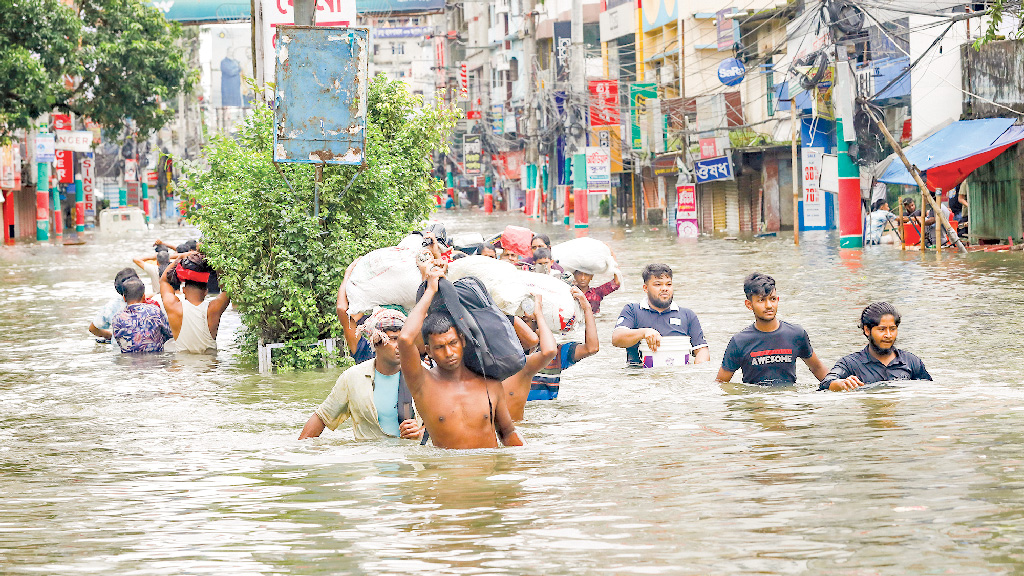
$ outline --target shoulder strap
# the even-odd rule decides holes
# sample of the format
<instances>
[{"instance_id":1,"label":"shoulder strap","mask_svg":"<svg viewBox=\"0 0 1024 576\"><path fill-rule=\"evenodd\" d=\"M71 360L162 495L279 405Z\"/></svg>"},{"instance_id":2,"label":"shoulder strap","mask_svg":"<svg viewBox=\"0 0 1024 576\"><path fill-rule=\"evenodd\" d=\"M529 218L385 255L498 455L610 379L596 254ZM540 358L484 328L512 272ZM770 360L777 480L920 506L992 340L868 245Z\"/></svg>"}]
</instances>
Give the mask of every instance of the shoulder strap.
<instances>
[{"instance_id":1,"label":"shoulder strap","mask_svg":"<svg viewBox=\"0 0 1024 576\"><path fill-rule=\"evenodd\" d=\"M413 405L413 401L411 393L405 381L404 375L399 371L399 383L397 395L397 414L399 425L404 421L415 418L415 411Z\"/></svg>"}]
</instances>

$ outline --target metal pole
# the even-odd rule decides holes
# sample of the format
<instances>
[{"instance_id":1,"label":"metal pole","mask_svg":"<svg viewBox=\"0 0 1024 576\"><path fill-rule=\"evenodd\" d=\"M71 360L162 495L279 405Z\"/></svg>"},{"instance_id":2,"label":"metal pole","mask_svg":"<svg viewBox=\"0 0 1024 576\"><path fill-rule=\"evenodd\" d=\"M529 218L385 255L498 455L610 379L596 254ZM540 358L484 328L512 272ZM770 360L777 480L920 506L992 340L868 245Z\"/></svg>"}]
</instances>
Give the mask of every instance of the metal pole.
<instances>
[{"instance_id":1,"label":"metal pole","mask_svg":"<svg viewBox=\"0 0 1024 576\"><path fill-rule=\"evenodd\" d=\"M798 168L798 143L797 139L798 131L798 119L796 111L796 104L795 99L790 99L791 139L792 169L793 216L794 220L794 245L799 246L799 181L798 176L800 172Z\"/></svg>"},{"instance_id":2,"label":"metal pole","mask_svg":"<svg viewBox=\"0 0 1024 576\"><path fill-rule=\"evenodd\" d=\"M966 253L966 249L959 237L946 220L942 218L940 206L939 207L928 192L927 187L916 166L911 165L902 148L895 140L883 122L872 113L872 118L884 136L915 180L920 188L922 196L921 217L921 247L923 252L925 245L924 235L925 227L924 222L926 213L925 205L930 204L936 215L937 225L941 223L960 251ZM936 241L940 240L937 234Z\"/></svg>"}]
</instances>

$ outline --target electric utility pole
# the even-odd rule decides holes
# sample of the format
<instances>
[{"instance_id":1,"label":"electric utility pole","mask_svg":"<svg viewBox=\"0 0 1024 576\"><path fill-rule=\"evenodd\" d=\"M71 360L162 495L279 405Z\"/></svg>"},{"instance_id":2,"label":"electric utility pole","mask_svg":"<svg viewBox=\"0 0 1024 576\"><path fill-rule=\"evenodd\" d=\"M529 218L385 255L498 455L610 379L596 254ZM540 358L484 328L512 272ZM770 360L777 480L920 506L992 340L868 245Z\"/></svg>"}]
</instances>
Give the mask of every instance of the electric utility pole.
<instances>
[{"instance_id":1,"label":"electric utility pole","mask_svg":"<svg viewBox=\"0 0 1024 576\"><path fill-rule=\"evenodd\" d=\"M574 154L581 154L585 152L586 134L585 125L587 96L585 66L585 50L583 40L583 0L573 0L571 14L571 40L572 48L570 64L570 88L569 92L574 109L578 112L577 119L581 122L580 129L573 136Z\"/></svg>"}]
</instances>

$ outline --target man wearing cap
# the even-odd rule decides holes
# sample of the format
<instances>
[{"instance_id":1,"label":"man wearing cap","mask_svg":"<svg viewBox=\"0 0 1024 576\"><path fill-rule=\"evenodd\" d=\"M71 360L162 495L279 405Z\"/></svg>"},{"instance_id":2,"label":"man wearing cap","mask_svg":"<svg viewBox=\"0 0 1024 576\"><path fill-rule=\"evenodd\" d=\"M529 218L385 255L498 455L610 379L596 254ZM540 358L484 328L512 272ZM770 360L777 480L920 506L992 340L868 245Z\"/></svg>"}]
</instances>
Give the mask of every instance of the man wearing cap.
<instances>
[{"instance_id":1,"label":"man wearing cap","mask_svg":"<svg viewBox=\"0 0 1024 576\"><path fill-rule=\"evenodd\" d=\"M423 435L423 427L417 416L411 395L401 374L398 347L398 338L407 317L397 310L379 308L358 327L356 331L373 345L375 357L347 369L339 378L327 398L311 415L300 434L299 439L319 437L325 427L334 430L347 419L352 418L355 440L374 440L390 437L418 440Z\"/></svg>"}]
</instances>

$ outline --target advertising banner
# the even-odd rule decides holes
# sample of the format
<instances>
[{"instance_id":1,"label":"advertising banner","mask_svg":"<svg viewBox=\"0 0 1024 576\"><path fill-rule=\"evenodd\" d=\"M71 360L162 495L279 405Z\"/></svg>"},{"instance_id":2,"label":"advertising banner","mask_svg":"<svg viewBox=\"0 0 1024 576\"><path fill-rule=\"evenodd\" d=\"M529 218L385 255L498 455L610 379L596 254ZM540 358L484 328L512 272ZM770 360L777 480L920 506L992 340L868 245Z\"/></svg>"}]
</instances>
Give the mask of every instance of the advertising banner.
<instances>
[{"instance_id":1,"label":"advertising banner","mask_svg":"<svg viewBox=\"0 0 1024 576\"><path fill-rule=\"evenodd\" d=\"M631 126L631 148L634 150L640 150L644 148L644 143L643 132L641 126L646 125L647 121L647 100L657 98L657 84L652 82L645 83L634 83L630 84L630 104Z\"/></svg>"},{"instance_id":2,"label":"advertising banner","mask_svg":"<svg viewBox=\"0 0 1024 576\"><path fill-rule=\"evenodd\" d=\"M55 135L52 133L40 133L36 136L35 159L36 163L49 163L54 162L56 158L55 153Z\"/></svg>"},{"instance_id":3,"label":"advertising banner","mask_svg":"<svg viewBox=\"0 0 1024 576\"><path fill-rule=\"evenodd\" d=\"M586 172L587 188L592 191L609 191L611 184L611 176L610 155L605 149L599 146L588 146L586 149Z\"/></svg>"},{"instance_id":4,"label":"advertising banner","mask_svg":"<svg viewBox=\"0 0 1024 576\"><path fill-rule=\"evenodd\" d=\"M257 83L275 82L277 28L282 25L294 25L294 13L292 0L255 0L254 24L257 29L256 38ZM356 22L356 0L329 0L316 2L315 22L317 26L354 26ZM395 6L390 11L401 11L401 7Z\"/></svg>"},{"instance_id":5,"label":"advertising banner","mask_svg":"<svg viewBox=\"0 0 1024 576\"><path fill-rule=\"evenodd\" d=\"M610 169L613 174L623 172L622 147L621 126L603 126L591 128L591 142L595 142L609 154L610 160Z\"/></svg>"},{"instance_id":6,"label":"advertising banner","mask_svg":"<svg viewBox=\"0 0 1024 576\"><path fill-rule=\"evenodd\" d=\"M618 126L620 121L618 97L619 97L617 80L589 80L590 102L590 123L591 127L602 126Z\"/></svg>"},{"instance_id":7,"label":"advertising banner","mask_svg":"<svg viewBox=\"0 0 1024 576\"><path fill-rule=\"evenodd\" d=\"M826 208L824 193L820 190L819 185L824 148L801 147L801 156L803 183L803 226L808 227L823 227L827 225L826 214Z\"/></svg>"},{"instance_id":8,"label":"advertising banner","mask_svg":"<svg viewBox=\"0 0 1024 576\"><path fill-rule=\"evenodd\" d=\"M85 206L85 214L87 218L95 217L95 161L92 153L86 153L81 161L81 168Z\"/></svg>"},{"instance_id":9,"label":"advertising banner","mask_svg":"<svg viewBox=\"0 0 1024 576\"><path fill-rule=\"evenodd\" d=\"M470 99L469 88L468 63L464 61L460 63L458 77L458 91L457 100L460 102L468 102Z\"/></svg>"},{"instance_id":10,"label":"advertising banner","mask_svg":"<svg viewBox=\"0 0 1024 576\"><path fill-rule=\"evenodd\" d=\"M74 182L73 152L66 150L62 150L58 149L55 154L56 158L56 172L60 183L68 184ZM70 116L66 114L53 114L54 126L56 134L56 141L60 140L62 133L70 133L73 127Z\"/></svg>"},{"instance_id":11,"label":"advertising banner","mask_svg":"<svg viewBox=\"0 0 1024 576\"><path fill-rule=\"evenodd\" d=\"M17 144L8 144L0 147L0 188L9 189L14 189L16 184L15 173L20 170L20 166L15 166L15 156L14 149Z\"/></svg>"},{"instance_id":12,"label":"advertising banner","mask_svg":"<svg viewBox=\"0 0 1024 576\"><path fill-rule=\"evenodd\" d=\"M481 139L479 134L465 134L463 138L463 161L466 175L474 175L481 174L482 170L482 156Z\"/></svg>"},{"instance_id":13,"label":"advertising banner","mask_svg":"<svg viewBox=\"0 0 1024 576\"><path fill-rule=\"evenodd\" d=\"M699 225L697 213L696 186L693 184L683 184L677 186L676 227L678 237L695 238L699 236Z\"/></svg>"},{"instance_id":14,"label":"advertising banner","mask_svg":"<svg viewBox=\"0 0 1024 576\"><path fill-rule=\"evenodd\" d=\"M571 23L567 21L560 22L556 21L553 25L553 46L555 62L555 82L569 82L570 69L571 31Z\"/></svg>"}]
</instances>

